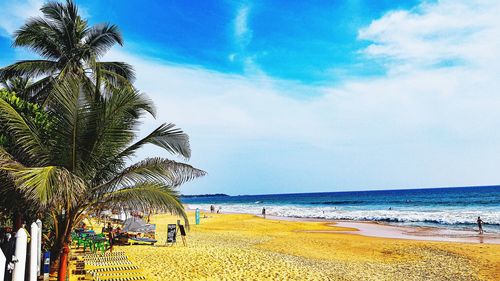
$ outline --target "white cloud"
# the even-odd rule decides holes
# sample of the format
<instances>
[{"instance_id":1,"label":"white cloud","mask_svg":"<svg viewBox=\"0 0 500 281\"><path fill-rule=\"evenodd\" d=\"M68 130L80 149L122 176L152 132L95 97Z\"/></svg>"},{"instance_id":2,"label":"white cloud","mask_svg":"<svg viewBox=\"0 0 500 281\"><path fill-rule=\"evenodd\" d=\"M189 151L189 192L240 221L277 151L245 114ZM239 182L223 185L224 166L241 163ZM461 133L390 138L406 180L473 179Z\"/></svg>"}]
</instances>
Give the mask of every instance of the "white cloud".
<instances>
[{"instance_id":1,"label":"white cloud","mask_svg":"<svg viewBox=\"0 0 500 281\"><path fill-rule=\"evenodd\" d=\"M492 59L497 60L500 55L498 51L500 47L500 26L499 21L500 6L498 1L467 1L443 0L431 4L426 2L409 11L403 10L391 12L379 19L374 21L366 28L359 31L359 39L369 40L373 43L363 51L367 55L386 60L389 64L392 71L402 70L406 71L410 68L431 67L453 63L464 64L468 66L480 64L485 67L490 64Z\"/></svg>"},{"instance_id":2,"label":"white cloud","mask_svg":"<svg viewBox=\"0 0 500 281\"><path fill-rule=\"evenodd\" d=\"M2 11L2 14L0 18L0 35L5 36L10 38L14 31L25 23L26 19L32 17L42 14L39 10L43 4L43 0L30 0L26 1L12 0L11 1L0 2L0 11Z\"/></svg>"}]
</instances>

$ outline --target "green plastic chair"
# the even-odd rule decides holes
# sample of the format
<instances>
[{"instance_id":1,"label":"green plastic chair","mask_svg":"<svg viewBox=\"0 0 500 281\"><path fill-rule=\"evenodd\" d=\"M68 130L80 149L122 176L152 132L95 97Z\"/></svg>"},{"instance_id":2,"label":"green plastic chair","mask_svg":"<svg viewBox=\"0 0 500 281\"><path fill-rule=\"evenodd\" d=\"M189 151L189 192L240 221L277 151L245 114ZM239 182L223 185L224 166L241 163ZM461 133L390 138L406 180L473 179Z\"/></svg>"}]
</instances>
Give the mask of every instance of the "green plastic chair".
<instances>
[{"instance_id":1,"label":"green plastic chair","mask_svg":"<svg viewBox=\"0 0 500 281\"><path fill-rule=\"evenodd\" d=\"M94 253L98 252L96 251L101 251L102 254L104 254L108 248L109 246L109 244L107 240L102 241L102 240L100 241L96 241L94 244Z\"/></svg>"}]
</instances>

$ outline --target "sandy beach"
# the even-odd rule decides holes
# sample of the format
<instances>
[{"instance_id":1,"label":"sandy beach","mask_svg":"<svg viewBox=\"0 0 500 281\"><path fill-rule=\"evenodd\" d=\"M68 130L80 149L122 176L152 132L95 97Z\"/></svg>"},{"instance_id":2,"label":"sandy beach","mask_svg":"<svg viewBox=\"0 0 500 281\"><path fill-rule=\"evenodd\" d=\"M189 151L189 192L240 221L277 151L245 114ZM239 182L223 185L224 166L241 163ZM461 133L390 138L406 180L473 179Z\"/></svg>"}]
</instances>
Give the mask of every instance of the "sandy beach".
<instances>
[{"instance_id":1,"label":"sandy beach","mask_svg":"<svg viewBox=\"0 0 500 281\"><path fill-rule=\"evenodd\" d=\"M187 237L188 246L184 247L180 241L171 247L162 246L166 236L167 223L176 223L177 218L167 215L157 215L152 218L152 222L157 224L158 246L121 246L116 250L125 251L132 261L143 269L148 278L152 280L166 280L171 277L180 280L498 280L500 276L500 245L483 243L441 242L365 236L367 230L359 230L344 224L334 225L330 222L307 222L267 219L247 214L207 214L207 219L202 217L200 225L194 225L194 215L190 212L191 227Z\"/></svg>"}]
</instances>

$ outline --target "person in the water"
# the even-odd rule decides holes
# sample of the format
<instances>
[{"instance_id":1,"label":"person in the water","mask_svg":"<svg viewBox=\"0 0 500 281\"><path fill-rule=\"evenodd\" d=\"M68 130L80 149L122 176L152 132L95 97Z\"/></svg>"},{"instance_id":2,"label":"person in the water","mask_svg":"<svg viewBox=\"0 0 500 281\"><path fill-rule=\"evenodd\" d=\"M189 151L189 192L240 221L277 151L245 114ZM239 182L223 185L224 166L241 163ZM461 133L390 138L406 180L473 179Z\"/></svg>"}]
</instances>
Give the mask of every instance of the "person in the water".
<instances>
[{"instance_id":1,"label":"person in the water","mask_svg":"<svg viewBox=\"0 0 500 281\"><path fill-rule=\"evenodd\" d=\"M477 221L478 226L479 234L483 234L483 230L482 226L484 223L481 219L479 215Z\"/></svg>"}]
</instances>

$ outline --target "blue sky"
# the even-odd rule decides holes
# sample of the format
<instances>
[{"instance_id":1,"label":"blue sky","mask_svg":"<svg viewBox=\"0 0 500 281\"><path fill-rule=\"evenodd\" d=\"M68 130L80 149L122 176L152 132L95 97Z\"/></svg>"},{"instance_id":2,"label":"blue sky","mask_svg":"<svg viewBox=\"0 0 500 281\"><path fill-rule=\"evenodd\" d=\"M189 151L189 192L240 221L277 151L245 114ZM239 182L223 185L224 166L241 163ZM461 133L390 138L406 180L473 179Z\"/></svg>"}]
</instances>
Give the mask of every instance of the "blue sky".
<instances>
[{"instance_id":1,"label":"blue sky","mask_svg":"<svg viewBox=\"0 0 500 281\"><path fill-rule=\"evenodd\" d=\"M90 23L109 22L119 25L125 39L125 47L112 49L104 59L127 61L136 67L138 77L136 85L158 102L159 119L145 121L143 134L163 121L174 122L190 134L193 151L192 164L209 171L209 176L183 187L182 193L203 193L222 192L232 194L274 193L499 184L500 180L496 167L500 161L500 113L499 82L495 74L500 70L500 21L497 17L500 7L496 1L251 1L149 1L145 4L134 1L94 1L77 1ZM19 1L0 1L0 9L6 14L0 21L0 66L33 55L11 47L11 34L27 17L36 15L43 1L37 0ZM145 157L161 153L149 147L138 156Z\"/></svg>"}]
</instances>

